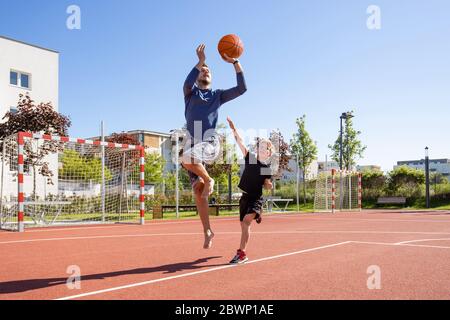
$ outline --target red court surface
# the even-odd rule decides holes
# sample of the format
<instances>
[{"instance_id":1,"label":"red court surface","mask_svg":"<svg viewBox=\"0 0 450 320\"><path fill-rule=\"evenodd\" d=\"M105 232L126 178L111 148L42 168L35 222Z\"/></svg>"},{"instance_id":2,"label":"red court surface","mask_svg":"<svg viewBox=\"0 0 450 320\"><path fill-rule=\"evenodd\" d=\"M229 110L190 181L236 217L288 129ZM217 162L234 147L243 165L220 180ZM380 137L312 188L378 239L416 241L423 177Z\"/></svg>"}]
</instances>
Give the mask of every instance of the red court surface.
<instances>
[{"instance_id":1,"label":"red court surface","mask_svg":"<svg viewBox=\"0 0 450 320\"><path fill-rule=\"evenodd\" d=\"M211 221L216 235L212 249L204 250L201 224L199 220L165 221L151 221L144 226L132 225L111 225L65 228L29 229L24 233L0 232L0 299L172 299L176 300L217 299L225 300L252 299L450 299L450 211L398 211L382 210L357 213L321 214L286 214L266 215L261 225L254 224L248 249L249 263L236 266L228 264L239 244L240 228L237 217L216 218ZM67 285L67 267L77 265L81 271L81 289L69 289ZM368 289L368 279L372 276L371 265L379 268L379 289Z\"/></svg>"}]
</instances>

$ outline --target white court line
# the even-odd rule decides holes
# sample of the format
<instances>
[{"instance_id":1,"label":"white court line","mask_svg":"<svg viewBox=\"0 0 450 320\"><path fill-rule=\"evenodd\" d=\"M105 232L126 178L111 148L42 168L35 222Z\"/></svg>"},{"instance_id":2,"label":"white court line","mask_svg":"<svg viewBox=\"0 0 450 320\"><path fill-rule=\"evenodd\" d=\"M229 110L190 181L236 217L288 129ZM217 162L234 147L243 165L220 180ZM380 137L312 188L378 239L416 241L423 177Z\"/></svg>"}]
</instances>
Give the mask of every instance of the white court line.
<instances>
[{"instance_id":1,"label":"white court line","mask_svg":"<svg viewBox=\"0 0 450 320\"><path fill-rule=\"evenodd\" d=\"M70 226L62 228L57 228L49 227L45 229L33 230L27 229L25 233L38 233L42 232L63 231L79 230L102 229L106 229L121 228L121 229L126 227L141 228L149 226L162 225L180 224L189 223L199 223L202 221L198 220L187 219L183 220L172 221L170 220L166 222L151 222L144 225L134 224L109 224L101 226L96 226L74 227L70 227ZM220 218L218 219L216 218L214 219L227 221L228 220L235 220L235 218ZM12 233L5 233L6 234L14 234ZM13 233L16 234L18 233Z\"/></svg>"},{"instance_id":2,"label":"white court line","mask_svg":"<svg viewBox=\"0 0 450 320\"><path fill-rule=\"evenodd\" d=\"M48 227L46 229L34 230L26 229L25 233L38 233L42 232L63 231L79 230L102 229L111 229L118 228L122 229L126 227L140 228L144 228L148 226L153 226L177 224L194 223L202 223L199 219L197 220L187 219L185 220L179 220L175 221L169 220L165 222L146 223L145 225L133 224L109 224L101 226L69 227L60 228ZM232 218L224 217L214 217L215 221L235 221L236 217ZM5 230L5 233L0 234L0 236L4 234L5 235L17 234L20 235L21 233L14 232L10 232L7 230Z\"/></svg>"},{"instance_id":3,"label":"white court line","mask_svg":"<svg viewBox=\"0 0 450 320\"><path fill-rule=\"evenodd\" d=\"M54 300L69 300L74 299L115 291L141 286L147 285L155 283L186 277L192 276L205 273L226 269L234 267L244 267L249 264L261 262L280 258L299 254L304 253L315 251L323 249L342 245L350 243L347 240L346 242L342 242L303 250L272 256L259 259L253 260L241 265L227 265L189 273L157 279L126 285L95 291L85 293L56 299Z\"/></svg>"},{"instance_id":4,"label":"white court line","mask_svg":"<svg viewBox=\"0 0 450 320\"><path fill-rule=\"evenodd\" d=\"M446 241L450 240L450 238L439 238L441 239L435 238L437 239L422 239L406 241L396 243L396 244L401 245L401 244L405 244L417 242L436 241L443 241L448 240Z\"/></svg>"},{"instance_id":5,"label":"white court line","mask_svg":"<svg viewBox=\"0 0 450 320\"><path fill-rule=\"evenodd\" d=\"M170 225L174 224L197 223L201 223L200 219L190 218L179 220L168 220L161 222L148 222L144 225L134 224L108 224L96 226L73 227L69 226L60 228L52 227L48 227L45 229L33 230L28 228L25 233L39 233L43 232L64 231L80 230L103 229L107 229L131 227L136 228L144 228L149 226ZM235 221L238 214L234 216L230 217L213 217L212 219L215 223L219 221ZM270 214L266 213L265 216L267 218L282 218L289 214ZM18 234L20 233L7 232L6 229L4 235ZM295 214L298 218L307 214ZM293 213L289 215L294 215Z\"/></svg>"},{"instance_id":6,"label":"white court line","mask_svg":"<svg viewBox=\"0 0 450 320\"><path fill-rule=\"evenodd\" d=\"M375 219L353 218L335 218L326 216L319 213L298 213L272 214L266 213L264 217L272 219L301 218L307 218L307 220L332 221L353 221L398 222L422 222L445 223L450 223L450 220L440 220L436 219L430 220L408 219ZM131 227L136 228L144 228L148 226L153 226L190 223L198 223L201 221L194 218L190 219L176 221L170 220L162 222L152 222L148 223L143 226L139 225L121 224L98 226L54 228L50 227L46 229L34 230L27 229L25 233L35 233L59 231L83 230L98 229L107 229ZM236 219L235 215L233 218L223 217L213 217L215 223L221 221L232 221ZM20 233L6 232L4 233L0 233L0 236L3 235L19 234Z\"/></svg>"},{"instance_id":7,"label":"white court line","mask_svg":"<svg viewBox=\"0 0 450 320\"><path fill-rule=\"evenodd\" d=\"M392 246L401 247L407 247L405 246L412 247L418 247L429 248L433 248L450 249L450 247L442 246L422 245L407 244L391 243L376 242L356 241L348 241L351 243L361 244L380 245Z\"/></svg>"},{"instance_id":8,"label":"white court line","mask_svg":"<svg viewBox=\"0 0 450 320\"><path fill-rule=\"evenodd\" d=\"M203 233L160 233L152 234L139 234L117 235L91 236L77 237L50 238L40 239L18 240L0 242L0 244L5 244L26 243L33 242L48 241L52 241L75 240L98 239L118 238L139 237L165 236L175 236L198 235L203 235ZM240 233L239 231L235 233Z\"/></svg>"},{"instance_id":9,"label":"white court line","mask_svg":"<svg viewBox=\"0 0 450 320\"><path fill-rule=\"evenodd\" d=\"M436 219L428 220L422 219L424 220L416 219L376 219L354 218L343 218L323 217L319 218L315 216L312 216L308 215L308 220L332 221L368 221L373 222L371 221L380 222L427 222L446 223L450 223L450 219L440 219L442 220ZM283 215L285 216L279 216L279 218L289 219L290 218L295 218L295 216Z\"/></svg>"},{"instance_id":10,"label":"white court line","mask_svg":"<svg viewBox=\"0 0 450 320\"><path fill-rule=\"evenodd\" d=\"M144 237L167 236L180 236L203 235L203 232L185 232L183 233L151 233L129 234L104 235L100 236L89 236L50 238L45 238L21 240L13 240L0 242L0 245L5 244L32 243L37 242L57 241L72 240L79 240L100 239L123 238ZM252 232L252 235L265 234L402 234L437 235L450 235L450 232L424 232L392 231L366 231L368 230L355 231L311 230L312 231L302 230L296 231L258 231ZM226 231L222 232L215 232L216 235L226 235L241 234L241 231Z\"/></svg>"}]
</instances>

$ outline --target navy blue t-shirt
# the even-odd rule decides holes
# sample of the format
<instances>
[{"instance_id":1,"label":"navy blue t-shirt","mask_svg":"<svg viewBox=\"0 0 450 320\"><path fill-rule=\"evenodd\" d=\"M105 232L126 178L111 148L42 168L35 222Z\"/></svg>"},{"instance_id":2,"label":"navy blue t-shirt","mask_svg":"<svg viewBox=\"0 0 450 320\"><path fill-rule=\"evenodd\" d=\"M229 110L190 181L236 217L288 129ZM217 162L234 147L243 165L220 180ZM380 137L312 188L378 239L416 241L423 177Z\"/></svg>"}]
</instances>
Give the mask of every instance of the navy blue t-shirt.
<instances>
[{"instance_id":1,"label":"navy blue t-shirt","mask_svg":"<svg viewBox=\"0 0 450 320\"><path fill-rule=\"evenodd\" d=\"M196 85L196 81L200 73L200 71L195 67L189 74L185 82L183 87L185 103L185 116L187 124L187 129L191 136L197 139L204 141L212 132L216 127L218 119L218 111L221 105L234 99L246 92L247 90L243 73L237 73L237 86L226 90L210 90L212 89L202 90ZM194 130L198 126L198 132ZM209 134L205 136L207 130ZM198 136L194 136L196 132ZM201 131L201 136L198 135Z\"/></svg>"}]
</instances>

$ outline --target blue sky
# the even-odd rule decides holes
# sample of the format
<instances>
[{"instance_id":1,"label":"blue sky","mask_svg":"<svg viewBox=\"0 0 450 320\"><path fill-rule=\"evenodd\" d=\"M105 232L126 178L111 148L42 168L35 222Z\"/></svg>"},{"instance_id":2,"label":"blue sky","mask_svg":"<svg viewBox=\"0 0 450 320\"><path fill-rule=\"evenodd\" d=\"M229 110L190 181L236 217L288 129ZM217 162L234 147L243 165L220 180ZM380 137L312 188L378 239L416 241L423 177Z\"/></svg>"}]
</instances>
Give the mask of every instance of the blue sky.
<instances>
[{"instance_id":1,"label":"blue sky","mask_svg":"<svg viewBox=\"0 0 450 320\"><path fill-rule=\"evenodd\" d=\"M182 85L187 74L196 62L195 49L200 42L207 45L207 62L213 71L213 87L226 88L235 85L234 69L219 58L216 47L221 36L231 33L239 34L245 45L245 52L241 59L249 91L244 96L221 107L220 122L231 116L239 127L245 129L281 129L286 138L290 138L295 130L295 119L306 113L308 130L318 144L321 161L331 151L326 147L336 139L339 128L339 115L346 110L355 110L355 127L362 131L361 138L367 149L359 164L377 164L387 171L398 161L423 157L424 147L429 146L432 158L450 158L450 76L450 22L448 15L450 4L449 0L347 0L273 1L264 0L230 1L94 0L69 1L61 0L0 0L0 34L60 51L60 111L73 119L70 135L84 137L98 134L99 122L105 120L108 133L126 130L143 129L166 132L185 124ZM66 29L67 7L73 3L81 8L81 30ZM365 24L369 16L366 11L370 4L381 8L381 30L369 30Z\"/></svg>"}]
</instances>

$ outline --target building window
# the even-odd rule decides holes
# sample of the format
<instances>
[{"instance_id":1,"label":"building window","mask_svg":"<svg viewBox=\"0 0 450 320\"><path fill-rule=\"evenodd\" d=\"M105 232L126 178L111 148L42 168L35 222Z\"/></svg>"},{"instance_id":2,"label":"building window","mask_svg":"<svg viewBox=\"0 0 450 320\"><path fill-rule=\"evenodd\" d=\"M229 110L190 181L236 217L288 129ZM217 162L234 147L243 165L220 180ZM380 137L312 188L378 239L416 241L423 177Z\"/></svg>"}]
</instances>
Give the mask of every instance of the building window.
<instances>
[{"instance_id":1,"label":"building window","mask_svg":"<svg viewBox=\"0 0 450 320\"><path fill-rule=\"evenodd\" d=\"M21 86L22 88L26 88L29 89L29 75L25 74L21 74Z\"/></svg>"},{"instance_id":2,"label":"building window","mask_svg":"<svg viewBox=\"0 0 450 320\"><path fill-rule=\"evenodd\" d=\"M31 88L30 81L31 76L30 74L14 71L11 70L10 73L10 84L16 86L26 89L30 89Z\"/></svg>"},{"instance_id":3,"label":"building window","mask_svg":"<svg viewBox=\"0 0 450 320\"><path fill-rule=\"evenodd\" d=\"M10 113L15 114L19 111L18 110L16 106L11 106L10 109Z\"/></svg>"},{"instance_id":4,"label":"building window","mask_svg":"<svg viewBox=\"0 0 450 320\"><path fill-rule=\"evenodd\" d=\"M13 71L10 71L10 84L13 85L18 85L18 73Z\"/></svg>"}]
</instances>

